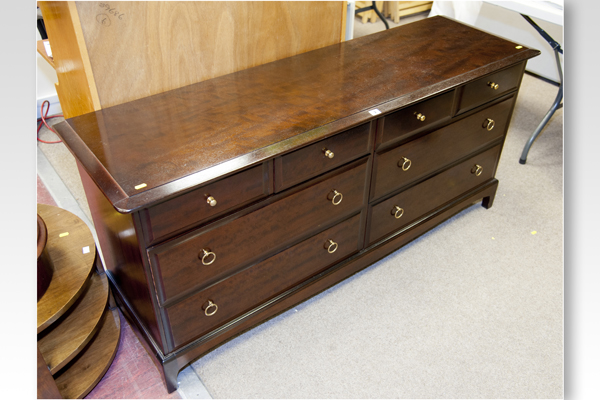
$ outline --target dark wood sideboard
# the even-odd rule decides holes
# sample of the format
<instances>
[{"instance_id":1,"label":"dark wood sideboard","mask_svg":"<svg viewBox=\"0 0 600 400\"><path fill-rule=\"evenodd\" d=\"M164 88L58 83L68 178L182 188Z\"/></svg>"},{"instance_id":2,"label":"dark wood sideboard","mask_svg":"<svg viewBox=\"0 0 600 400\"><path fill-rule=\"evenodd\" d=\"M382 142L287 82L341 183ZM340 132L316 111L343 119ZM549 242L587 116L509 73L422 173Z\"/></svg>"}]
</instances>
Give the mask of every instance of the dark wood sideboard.
<instances>
[{"instance_id":1,"label":"dark wood sideboard","mask_svg":"<svg viewBox=\"0 0 600 400\"><path fill-rule=\"evenodd\" d=\"M443 17L435 17L66 120L54 127L76 158L110 279L122 309L131 320L163 374L169 392L177 388L177 372L193 360L227 340L335 284L394 251L460 211L480 201L486 209L492 205L498 182L494 177L526 62L540 53Z\"/></svg>"}]
</instances>

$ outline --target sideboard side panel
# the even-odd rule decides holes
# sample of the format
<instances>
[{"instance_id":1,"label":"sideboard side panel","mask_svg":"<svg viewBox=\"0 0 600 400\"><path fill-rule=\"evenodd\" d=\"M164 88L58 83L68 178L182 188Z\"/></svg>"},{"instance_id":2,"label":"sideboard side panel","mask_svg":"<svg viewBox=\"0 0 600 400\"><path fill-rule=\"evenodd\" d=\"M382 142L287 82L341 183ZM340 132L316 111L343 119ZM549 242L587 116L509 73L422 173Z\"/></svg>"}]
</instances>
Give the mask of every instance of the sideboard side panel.
<instances>
[{"instance_id":1,"label":"sideboard side panel","mask_svg":"<svg viewBox=\"0 0 600 400\"><path fill-rule=\"evenodd\" d=\"M91 179L81 164L77 162L80 175L89 205L106 268L111 272L119 291L126 295L129 302L137 316L151 334L160 347L164 350L164 342L160 327L157 321L151 289L148 284L152 281L152 277L146 275L139 245L138 237L132 214L124 214L117 212L108 200Z\"/></svg>"}]
</instances>

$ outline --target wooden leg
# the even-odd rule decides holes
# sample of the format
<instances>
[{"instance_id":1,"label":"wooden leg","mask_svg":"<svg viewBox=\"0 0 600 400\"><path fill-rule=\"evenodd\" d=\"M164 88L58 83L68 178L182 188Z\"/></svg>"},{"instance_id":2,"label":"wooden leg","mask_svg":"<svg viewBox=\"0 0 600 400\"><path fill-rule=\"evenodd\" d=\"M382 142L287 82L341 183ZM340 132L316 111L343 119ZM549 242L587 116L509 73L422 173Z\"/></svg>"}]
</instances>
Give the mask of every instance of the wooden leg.
<instances>
[{"instance_id":1,"label":"wooden leg","mask_svg":"<svg viewBox=\"0 0 600 400\"><path fill-rule=\"evenodd\" d=\"M179 364L176 359L172 359L174 360L166 361L163 365L163 375L165 383L168 393L171 393L177 390L178 386L178 382L177 378L179 371Z\"/></svg>"},{"instance_id":2,"label":"wooden leg","mask_svg":"<svg viewBox=\"0 0 600 400\"><path fill-rule=\"evenodd\" d=\"M487 209L491 208L493 204L495 197L495 196L497 189L497 183L490 195L483 198L482 202L482 206Z\"/></svg>"}]
</instances>

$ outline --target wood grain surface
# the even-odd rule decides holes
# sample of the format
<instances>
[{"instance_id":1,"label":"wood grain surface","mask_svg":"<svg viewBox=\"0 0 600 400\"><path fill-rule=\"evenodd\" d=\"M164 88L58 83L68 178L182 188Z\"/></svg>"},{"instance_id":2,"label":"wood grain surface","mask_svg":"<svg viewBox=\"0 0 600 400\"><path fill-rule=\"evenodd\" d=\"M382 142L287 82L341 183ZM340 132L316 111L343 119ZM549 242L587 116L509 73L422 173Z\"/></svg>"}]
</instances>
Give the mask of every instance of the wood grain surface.
<instances>
[{"instance_id":1,"label":"wood grain surface","mask_svg":"<svg viewBox=\"0 0 600 400\"><path fill-rule=\"evenodd\" d=\"M167 309L175 348L209 331L310 277L359 250L359 232L360 215L356 215L270 258L210 287ZM209 299L219 308L211 317L205 314ZM329 239L336 243L335 252L328 253ZM213 306L208 312L215 311Z\"/></svg>"},{"instance_id":2,"label":"wood grain surface","mask_svg":"<svg viewBox=\"0 0 600 400\"><path fill-rule=\"evenodd\" d=\"M468 155L474 151L502 137L506 132L515 97L513 96L496 105L485 109L419 138L377 155L375 162L375 172L371 190L371 198L375 199L427 176L452 162ZM495 120L495 127L489 132L483 125L487 118ZM403 164L405 157L412 162L410 166L405 172L399 165Z\"/></svg>"},{"instance_id":3,"label":"wood grain surface","mask_svg":"<svg viewBox=\"0 0 600 400\"><path fill-rule=\"evenodd\" d=\"M60 208L48 205L38 204L37 211L46 223L48 233L47 250L53 264L54 269L51 282L43 297L37 302L37 333L41 332L49 326L68 310L71 305L76 301L83 290L86 282L94 266L96 254L96 248L92 234L86 224L79 218L73 214ZM84 253L84 248L88 248L88 252Z\"/></svg>"},{"instance_id":4,"label":"wood grain surface","mask_svg":"<svg viewBox=\"0 0 600 400\"><path fill-rule=\"evenodd\" d=\"M423 182L373 206L370 213L367 242L370 244L418 219L431 210L490 180L494 175L501 147L496 146L428 179ZM480 175L473 174L472 169L475 164L484 167ZM396 205L404 210L402 214L398 219L394 214Z\"/></svg>"},{"instance_id":5,"label":"wood grain surface","mask_svg":"<svg viewBox=\"0 0 600 400\"><path fill-rule=\"evenodd\" d=\"M136 231L140 233L141 229L136 223L135 218L138 214L121 214L115 210L104 195L77 162L79 172L89 205L97 234L99 244L103 251L105 267L107 271L112 271L117 278L117 284L122 287L126 287L129 295L129 300L142 324L152 333L154 339L162 349L163 342L160 327L157 321L153 302L156 298L150 291L150 286L146 279L149 274L144 267L144 261L148 257L144 257L139 243L142 238L137 238Z\"/></svg>"},{"instance_id":6,"label":"wood grain surface","mask_svg":"<svg viewBox=\"0 0 600 400\"><path fill-rule=\"evenodd\" d=\"M331 1L327 2L234 2L146 2L76 2L80 20L98 90L101 107L104 108L163 92L340 42L341 34L345 29L342 22L346 12L344 3Z\"/></svg>"},{"instance_id":7,"label":"wood grain surface","mask_svg":"<svg viewBox=\"0 0 600 400\"><path fill-rule=\"evenodd\" d=\"M52 374L56 373L78 354L92 338L99 326L99 322L106 308L108 296L108 282L105 274L92 273L89 284L76 303L72 305L68 312L50 328L44 331L38 339L38 346Z\"/></svg>"},{"instance_id":8,"label":"wood grain surface","mask_svg":"<svg viewBox=\"0 0 600 400\"><path fill-rule=\"evenodd\" d=\"M62 396L69 399L82 398L97 384L109 368L116 353L118 347L120 336L120 321L117 309L105 311L99 329L96 335L83 352L78 355L68 367L55 376L55 380L58 388Z\"/></svg>"},{"instance_id":9,"label":"wood grain surface","mask_svg":"<svg viewBox=\"0 0 600 400\"><path fill-rule=\"evenodd\" d=\"M55 86L60 102L62 111L65 118L69 118L100 109L100 105L92 71L84 41L78 16L74 2L60 1L39 1L38 5L41 10L52 51L54 67L57 75L58 81Z\"/></svg>"},{"instance_id":10,"label":"wood grain surface","mask_svg":"<svg viewBox=\"0 0 600 400\"><path fill-rule=\"evenodd\" d=\"M227 223L217 223L148 249L148 255L151 261L155 284L162 302L184 296L194 289L199 289L198 285L205 287L219 281L269 253L290 245L302 238L326 227L360 210L364 204L364 194L366 187L366 160L362 159L354 163L352 168L332 177ZM216 259L209 265L202 265L203 248L216 254ZM332 193L334 189L342 194L340 205L332 205ZM207 257L207 262L213 258Z\"/></svg>"},{"instance_id":11,"label":"wood grain surface","mask_svg":"<svg viewBox=\"0 0 600 400\"><path fill-rule=\"evenodd\" d=\"M376 106L383 115L401 107L532 57L540 52L525 48L517 49L516 44L439 16L269 63L71 119L54 126L67 145L119 212L130 212L226 174L236 171L374 119L369 110ZM360 75L365 71L377 71L377 73Z\"/></svg>"}]
</instances>

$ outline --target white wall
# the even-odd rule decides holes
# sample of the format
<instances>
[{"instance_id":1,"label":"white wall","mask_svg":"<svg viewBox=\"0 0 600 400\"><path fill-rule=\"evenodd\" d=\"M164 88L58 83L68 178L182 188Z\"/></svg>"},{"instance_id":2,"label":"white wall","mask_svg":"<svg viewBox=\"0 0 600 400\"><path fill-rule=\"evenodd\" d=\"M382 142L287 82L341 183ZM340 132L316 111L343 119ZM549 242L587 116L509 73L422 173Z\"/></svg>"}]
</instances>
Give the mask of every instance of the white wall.
<instances>
[{"instance_id":1,"label":"white wall","mask_svg":"<svg viewBox=\"0 0 600 400\"><path fill-rule=\"evenodd\" d=\"M40 108L43 101L48 99L50 102L50 108L48 115L60 114L62 113L56 92L55 85L58 81L57 76L55 71L45 59L35 50L35 42L33 45L33 51L36 51L36 84L37 89L36 98L37 117L40 118ZM36 24L36 40L42 40Z\"/></svg>"}]
</instances>

